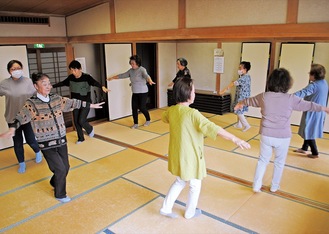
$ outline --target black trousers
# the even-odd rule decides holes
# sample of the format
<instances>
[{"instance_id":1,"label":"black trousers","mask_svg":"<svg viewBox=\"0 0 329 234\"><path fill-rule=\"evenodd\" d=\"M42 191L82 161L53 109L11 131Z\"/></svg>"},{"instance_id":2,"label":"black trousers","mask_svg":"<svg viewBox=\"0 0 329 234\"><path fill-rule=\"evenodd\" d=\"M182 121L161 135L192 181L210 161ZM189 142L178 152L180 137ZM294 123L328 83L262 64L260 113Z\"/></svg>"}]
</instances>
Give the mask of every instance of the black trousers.
<instances>
[{"instance_id":1,"label":"black trousers","mask_svg":"<svg viewBox=\"0 0 329 234\"><path fill-rule=\"evenodd\" d=\"M30 122L26 124L22 125L15 131L15 136L13 137L14 149L18 162L21 163L25 161L24 152L23 141L24 143L23 135L22 135L24 132L25 139L27 143L33 150L36 153L40 151L39 146L37 142Z\"/></svg>"},{"instance_id":2,"label":"black trousers","mask_svg":"<svg viewBox=\"0 0 329 234\"><path fill-rule=\"evenodd\" d=\"M318 151L315 139L310 139L312 140L304 140L303 147L302 145L302 150L307 151L309 146L311 149L312 155L318 155Z\"/></svg>"},{"instance_id":3,"label":"black trousers","mask_svg":"<svg viewBox=\"0 0 329 234\"><path fill-rule=\"evenodd\" d=\"M148 96L148 93L133 93L132 98L132 111L134 124L138 124L138 109L143 113L146 119L146 121L150 121L150 116L148 111L146 107L147 100Z\"/></svg>"},{"instance_id":4,"label":"black trousers","mask_svg":"<svg viewBox=\"0 0 329 234\"><path fill-rule=\"evenodd\" d=\"M79 109L74 109L73 112L74 123L77 133L78 137L78 141L84 141L84 137L83 130L84 128L88 135L89 134L92 132L93 128L89 123L87 120L87 117L89 113L90 108L88 107L82 107Z\"/></svg>"},{"instance_id":5,"label":"black trousers","mask_svg":"<svg viewBox=\"0 0 329 234\"><path fill-rule=\"evenodd\" d=\"M66 196L66 178L70 167L68 159L68 153L67 144L58 147L45 150L42 150L43 155L47 162L49 169L54 173L52 177L51 178L50 183L54 188L54 194L56 198L65 198Z\"/></svg>"}]
</instances>

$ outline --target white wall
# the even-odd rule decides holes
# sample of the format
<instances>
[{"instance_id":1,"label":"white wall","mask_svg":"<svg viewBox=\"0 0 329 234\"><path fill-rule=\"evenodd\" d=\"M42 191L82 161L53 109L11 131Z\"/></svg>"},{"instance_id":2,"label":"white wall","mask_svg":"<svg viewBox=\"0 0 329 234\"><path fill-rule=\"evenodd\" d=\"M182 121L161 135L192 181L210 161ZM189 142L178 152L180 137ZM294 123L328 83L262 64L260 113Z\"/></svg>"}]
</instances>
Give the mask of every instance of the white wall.
<instances>
[{"instance_id":1,"label":"white wall","mask_svg":"<svg viewBox=\"0 0 329 234\"><path fill-rule=\"evenodd\" d=\"M177 58L176 53L176 43L159 43L158 46L158 84L157 82L158 88L159 104L159 108L167 106L167 94L168 84L172 81L176 74L177 70L176 62Z\"/></svg>"},{"instance_id":2,"label":"white wall","mask_svg":"<svg viewBox=\"0 0 329 234\"><path fill-rule=\"evenodd\" d=\"M78 13L67 17L66 19L67 23L67 32L68 36L76 36L87 35L102 34L110 33L110 10L109 3L105 3L95 7Z\"/></svg>"}]
</instances>

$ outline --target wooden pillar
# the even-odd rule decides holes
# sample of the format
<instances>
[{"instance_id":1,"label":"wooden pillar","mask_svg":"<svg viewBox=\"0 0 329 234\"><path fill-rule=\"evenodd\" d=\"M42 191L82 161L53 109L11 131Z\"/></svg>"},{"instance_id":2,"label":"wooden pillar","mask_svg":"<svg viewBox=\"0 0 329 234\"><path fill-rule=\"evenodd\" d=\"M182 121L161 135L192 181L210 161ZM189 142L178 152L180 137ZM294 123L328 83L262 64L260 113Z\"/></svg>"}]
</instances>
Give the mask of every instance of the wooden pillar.
<instances>
[{"instance_id":1,"label":"wooden pillar","mask_svg":"<svg viewBox=\"0 0 329 234\"><path fill-rule=\"evenodd\" d=\"M299 0L288 0L287 9L287 14L286 23L289 24L297 24L298 14L298 10Z\"/></svg>"},{"instance_id":2,"label":"wooden pillar","mask_svg":"<svg viewBox=\"0 0 329 234\"><path fill-rule=\"evenodd\" d=\"M178 8L178 28L181 29L187 28L186 27L186 0L179 0L178 5L179 3Z\"/></svg>"},{"instance_id":3,"label":"wooden pillar","mask_svg":"<svg viewBox=\"0 0 329 234\"><path fill-rule=\"evenodd\" d=\"M74 60L74 48L72 44L68 43L66 43L65 46L66 56L67 64L67 68L68 70L68 66L71 61Z\"/></svg>"},{"instance_id":4,"label":"wooden pillar","mask_svg":"<svg viewBox=\"0 0 329 234\"><path fill-rule=\"evenodd\" d=\"M216 73L216 83L215 92L216 90L218 94L220 91L220 87L221 89L220 84L220 73ZM222 47L222 43L220 42L217 43L217 48L221 48Z\"/></svg>"},{"instance_id":5,"label":"wooden pillar","mask_svg":"<svg viewBox=\"0 0 329 234\"><path fill-rule=\"evenodd\" d=\"M109 8L110 14L110 33L116 33L116 28L115 13L115 7L114 0L109 0L109 6L110 10Z\"/></svg>"}]
</instances>

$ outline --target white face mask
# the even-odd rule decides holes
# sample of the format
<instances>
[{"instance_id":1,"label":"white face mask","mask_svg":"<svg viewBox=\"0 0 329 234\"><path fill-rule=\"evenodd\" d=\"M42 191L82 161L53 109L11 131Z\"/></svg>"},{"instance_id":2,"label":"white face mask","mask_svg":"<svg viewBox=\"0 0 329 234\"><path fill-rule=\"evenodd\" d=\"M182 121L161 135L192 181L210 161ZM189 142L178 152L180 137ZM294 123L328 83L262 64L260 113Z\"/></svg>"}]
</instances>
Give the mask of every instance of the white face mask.
<instances>
[{"instance_id":1,"label":"white face mask","mask_svg":"<svg viewBox=\"0 0 329 234\"><path fill-rule=\"evenodd\" d=\"M238 70L238 73L240 76L243 75L243 71L242 70Z\"/></svg>"},{"instance_id":2,"label":"white face mask","mask_svg":"<svg viewBox=\"0 0 329 234\"><path fill-rule=\"evenodd\" d=\"M12 77L17 78L21 78L23 75L23 70L16 70L11 73Z\"/></svg>"}]
</instances>

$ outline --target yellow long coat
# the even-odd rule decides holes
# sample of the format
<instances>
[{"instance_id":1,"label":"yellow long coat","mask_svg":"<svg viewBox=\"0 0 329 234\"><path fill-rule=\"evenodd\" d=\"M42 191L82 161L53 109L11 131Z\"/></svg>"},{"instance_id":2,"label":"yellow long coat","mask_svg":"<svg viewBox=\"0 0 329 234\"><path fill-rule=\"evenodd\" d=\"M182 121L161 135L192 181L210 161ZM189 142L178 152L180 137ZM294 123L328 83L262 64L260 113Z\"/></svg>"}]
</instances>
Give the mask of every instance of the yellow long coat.
<instances>
[{"instance_id":1,"label":"yellow long coat","mask_svg":"<svg viewBox=\"0 0 329 234\"><path fill-rule=\"evenodd\" d=\"M203 179L206 175L206 168L204 154L204 135L216 140L217 132L219 131L220 127L210 121L201 114L198 110L182 105L177 105L169 107L162 115L162 122L169 123L170 131L170 135L168 159L168 169L173 175L177 176L186 181L193 179Z\"/></svg>"}]
</instances>

